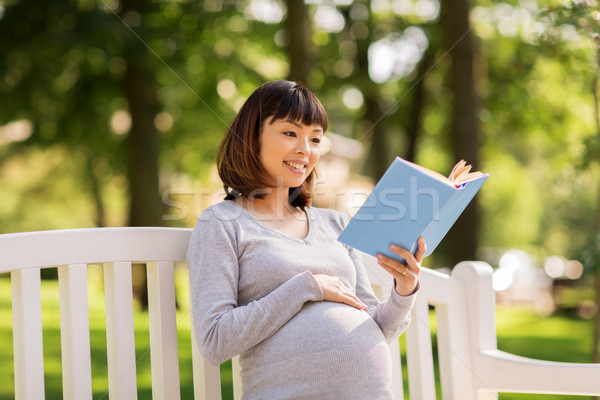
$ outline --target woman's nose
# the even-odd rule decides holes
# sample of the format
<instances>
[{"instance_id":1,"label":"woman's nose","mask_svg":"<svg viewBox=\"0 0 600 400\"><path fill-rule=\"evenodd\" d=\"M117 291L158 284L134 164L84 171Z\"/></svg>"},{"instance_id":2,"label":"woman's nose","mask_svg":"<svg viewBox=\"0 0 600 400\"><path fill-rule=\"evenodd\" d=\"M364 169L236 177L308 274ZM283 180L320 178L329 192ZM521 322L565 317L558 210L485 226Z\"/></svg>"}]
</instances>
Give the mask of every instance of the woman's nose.
<instances>
[{"instance_id":1,"label":"woman's nose","mask_svg":"<svg viewBox=\"0 0 600 400\"><path fill-rule=\"evenodd\" d=\"M309 140L299 140L297 143L297 145L296 150L298 154L309 154L310 152L310 147L308 141Z\"/></svg>"}]
</instances>

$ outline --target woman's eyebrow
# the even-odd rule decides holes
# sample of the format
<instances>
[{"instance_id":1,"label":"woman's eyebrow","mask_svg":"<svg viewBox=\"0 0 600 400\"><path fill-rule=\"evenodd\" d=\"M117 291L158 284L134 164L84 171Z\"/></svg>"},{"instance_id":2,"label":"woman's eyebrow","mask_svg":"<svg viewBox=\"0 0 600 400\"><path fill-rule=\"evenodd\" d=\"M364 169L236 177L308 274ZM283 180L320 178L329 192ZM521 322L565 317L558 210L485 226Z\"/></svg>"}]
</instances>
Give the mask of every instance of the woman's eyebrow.
<instances>
[{"instance_id":1,"label":"woman's eyebrow","mask_svg":"<svg viewBox=\"0 0 600 400\"><path fill-rule=\"evenodd\" d=\"M282 122L287 123L289 123L294 125L295 126L299 128L302 128L303 125L291 120L285 120Z\"/></svg>"}]
</instances>

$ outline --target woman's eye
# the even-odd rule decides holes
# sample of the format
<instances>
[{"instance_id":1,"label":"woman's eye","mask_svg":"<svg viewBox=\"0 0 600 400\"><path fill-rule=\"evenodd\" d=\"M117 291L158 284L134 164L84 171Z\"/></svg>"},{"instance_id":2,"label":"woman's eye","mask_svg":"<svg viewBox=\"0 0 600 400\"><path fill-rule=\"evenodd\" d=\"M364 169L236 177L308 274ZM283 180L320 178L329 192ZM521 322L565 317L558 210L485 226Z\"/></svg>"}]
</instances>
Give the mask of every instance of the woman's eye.
<instances>
[{"instance_id":1,"label":"woman's eye","mask_svg":"<svg viewBox=\"0 0 600 400\"><path fill-rule=\"evenodd\" d=\"M316 138L312 139L312 142L316 144L320 144L321 143L321 139L319 138Z\"/></svg>"},{"instance_id":2,"label":"woman's eye","mask_svg":"<svg viewBox=\"0 0 600 400\"><path fill-rule=\"evenodd\" d=\"M288 132L284 132L284 135L292 137L295 137L296 136L295 132L290 131Z\"/></svg>"}]
</instances>

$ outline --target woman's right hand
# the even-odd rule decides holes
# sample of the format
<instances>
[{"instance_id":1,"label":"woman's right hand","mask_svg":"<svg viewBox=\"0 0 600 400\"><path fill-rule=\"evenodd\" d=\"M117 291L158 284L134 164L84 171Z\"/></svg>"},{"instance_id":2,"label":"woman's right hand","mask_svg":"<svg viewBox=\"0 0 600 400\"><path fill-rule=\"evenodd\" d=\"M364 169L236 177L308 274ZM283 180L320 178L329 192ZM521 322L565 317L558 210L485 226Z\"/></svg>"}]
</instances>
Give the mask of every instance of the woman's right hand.
<instances>
[{"instance_id":1,"label":"woman's right hand","mask_svg":"<svg viewBox=\"0 0 600 400\"><path fill-rule=\"evenodd\" d=\"M369 307L365 304L337 277L325 274L315 274L314 276L318 283L324 295L324 301L336 302L346 304L361 310L365 310Z\"/></svg>"}]
</instances>

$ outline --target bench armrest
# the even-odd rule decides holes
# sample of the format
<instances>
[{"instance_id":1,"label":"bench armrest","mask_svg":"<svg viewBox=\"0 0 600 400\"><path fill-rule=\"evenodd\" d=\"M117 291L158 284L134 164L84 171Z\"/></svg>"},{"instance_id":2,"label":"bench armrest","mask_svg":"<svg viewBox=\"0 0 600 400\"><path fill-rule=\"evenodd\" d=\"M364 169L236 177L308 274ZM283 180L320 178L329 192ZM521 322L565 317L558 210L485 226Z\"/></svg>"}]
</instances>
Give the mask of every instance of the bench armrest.
<instances>
[{"instance_id":1,"label":"bench armrest","mask_svg":"<svg viewBox=\"0 0 600 400\"><path fill-rule=\"evenodd\" d=\"M486 376L495 381L485 383L500 392L517 392L526 393L530 392L556 394L600 395L600 364L572 363L539 360L516 355L499 350L486 350L479 353L481 365L485 366Z\"/></svg>"}]
</instances>

